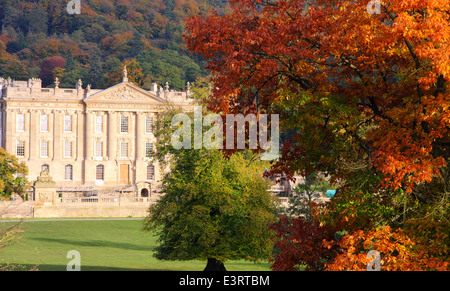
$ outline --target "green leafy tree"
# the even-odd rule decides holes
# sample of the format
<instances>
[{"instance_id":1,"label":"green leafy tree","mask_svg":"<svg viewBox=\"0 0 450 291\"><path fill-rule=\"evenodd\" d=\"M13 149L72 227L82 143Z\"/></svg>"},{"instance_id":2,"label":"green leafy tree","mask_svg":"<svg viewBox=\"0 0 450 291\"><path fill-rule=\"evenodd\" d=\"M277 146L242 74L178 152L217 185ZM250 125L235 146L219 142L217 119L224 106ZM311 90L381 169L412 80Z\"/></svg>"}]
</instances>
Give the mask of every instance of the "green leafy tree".
<instances>
[{"instance_id":1,"label":"green leafy tree","mask_svg":"<svg viewBox=\"0 0 450 291\"><path fill-rule=\"evenodd\" d=\"M328 189L330 189L330 185L326 179L322 175L315 173L306 176L303 182L298 184L294 189L294 195L290 199L290 204L287 210L289 215L292 217L304 216L306 220L310 220L311 216L311 208L315 202L314 203L314 199L318 197L322 193Z\"/></svg>"},{"instance_id":2,"label":"green leafy tree","mask_svg":"<svg viewBox=\"0 0 450 291\"><path fill-rule=\"evenodd\" d=\"M43 8L39 7L36 8L29 13L27 17L29 33L46 33L48 28L47 21L48 23L48 14Z\"/></svg>"},{"instance_id":3,"label":"green leafy tree","mask_svg":"<svg viewBox=\"0 0 450 291\"><path fill-rule=\"evenodd\" d=\"M103 75L103 69L100 52L98 48L94 51L94 53L90 58L88 74L88 78L91 83L92 87L96 89L101 88Z\"/></svg>"},{"instance_id":4,"label":"green leafy tree","mask_svg":"<svg viewBox=\"0 0 450 291\"><path fill-rule=\"evenodd\" d=\"M253 260L266 259L271 252L273 244L271 231L268 226L274 219L274 200L267 190L268 184L263 175L265 165L254 153L246 152L236 154L227 159L220 150L194 149L175 149L170 146L171 119L169 114L162 122L158 122L159 143L154 157L161 161L170 157L170 172L166 173L162 181L162 191L164 195L157 203L150 207L149 212L144 224L144 230L157 232L160 244L156 249L155 257L164 260L209 260L205 270L225 270L224 262L228 260L248 259Z\"/></svg>"},{"instance_id":5,"label":"green leafy tree","mask_svg":"<svg viewBox=\"0 0 450 291\"><path fill-rule=\"evenodd\" d=\"M0 147L0 200L9 200L13 194L17 194L25 198L25 193L29 186L26 177L28 170L25 163L19 163L16 157L7 153L4 149ZM8 224L0 223L0 249L14 244L20 237L20 233L23 232L22 225L22 220L19 220L12 224ZM18 270L22 269L25 270L25 267L12 264L2 261L0 264L0 271L11 270ZM0 219L3 215L2 210L0 210ZM36 270L36 266L31 268L31 270Z\"/></svg>"},{"instance_id":6,"label":"green leafy tree","mask_svg":"<svg viewBox=\"0 0 450 291\"><path fill-rule=\"evenodd\" d=\"M29 75L25 66L21 61L14 59L7 61L4 65L0 65L0 71L1 71L0 75L3 75L4 78L10 77L13 79L19 80L23 80L27 79Z\"/></svg>"},{"instance_id":7,"label":"green leafy tree","mask_svg":"<svg viewBox=\"0 0 450 291\"><path fill-rule=\"evenodd\" d=\"M16 157L8 153L2 148L0 148L0 199L9 199L12 194L16 194L24 196L29 185L26 177L28 170L24 162L19 163Z\"/></svg>"}]
</instances>

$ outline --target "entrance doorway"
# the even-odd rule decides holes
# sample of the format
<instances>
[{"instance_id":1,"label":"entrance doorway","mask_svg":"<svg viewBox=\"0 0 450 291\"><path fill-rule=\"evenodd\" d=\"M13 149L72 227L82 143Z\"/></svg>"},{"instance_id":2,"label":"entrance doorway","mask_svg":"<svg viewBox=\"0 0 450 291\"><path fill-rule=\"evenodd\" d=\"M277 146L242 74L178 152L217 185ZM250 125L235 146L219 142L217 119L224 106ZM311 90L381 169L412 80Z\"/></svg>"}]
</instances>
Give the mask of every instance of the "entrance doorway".
<instances>
[{"instance_id":1,"label":"entrance doorway","mask_svg":"<svg viewBox=\"0 0 450 291\"><path fill-rule=\"evenodd\" d=\"M120 167L120 176L119 183L122 184L130 184L129 175L129 168L130 166L126 164L121 164Z\"/></svg>"},{"instance_id":2,"label":"entrance doorway","mask_svg":"<svg viewBox=\"0 0 450 291\"><path fill-rule=\"evenodd\" d=\"M149 196L149 192L147 188L143 188L141 191L141 197L148 197Z\"/></svg>"}]
</instances>

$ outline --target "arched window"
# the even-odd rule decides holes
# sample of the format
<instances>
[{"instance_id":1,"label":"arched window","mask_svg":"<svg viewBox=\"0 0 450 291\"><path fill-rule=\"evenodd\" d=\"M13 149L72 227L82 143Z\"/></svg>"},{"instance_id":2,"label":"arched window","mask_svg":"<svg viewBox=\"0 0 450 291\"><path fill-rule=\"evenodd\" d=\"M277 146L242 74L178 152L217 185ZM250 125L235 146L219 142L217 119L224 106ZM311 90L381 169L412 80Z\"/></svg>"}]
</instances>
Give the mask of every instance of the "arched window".
<instances>
[{"instance_id":1,"label":"arched window","mask_svg":"<svg viewBox=\"0 0 450 291\"><path fill-rule=\"evenodd\" d=\"M96 180L99 180L103 181L104 179L104 166L102 165L97 165L96 168Z\"/></svg>"},{"instance_id":2,"label":"arched window","mask_svg":"<svg viewBox=\"0 0 450 291\"><path fill-rule=\"evenodd\" d=\"M73 166L71 165L66 165L65 168L65 180L68 181L72 181L73 179Z\"/></svg>"}]
</instances>

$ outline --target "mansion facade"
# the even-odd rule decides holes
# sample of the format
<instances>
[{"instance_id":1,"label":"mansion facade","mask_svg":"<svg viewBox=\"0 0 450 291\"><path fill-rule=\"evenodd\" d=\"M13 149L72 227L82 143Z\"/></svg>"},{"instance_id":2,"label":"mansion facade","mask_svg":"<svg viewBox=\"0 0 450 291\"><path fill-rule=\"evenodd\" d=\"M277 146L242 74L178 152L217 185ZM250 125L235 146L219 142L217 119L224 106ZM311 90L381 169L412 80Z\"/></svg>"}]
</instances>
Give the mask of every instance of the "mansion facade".
<instances>
[{"instance_id":1,"label":"mansion facade","mask_svg":"<svg viewBox=\"0 0 450 291\"><path fill-rule=\"evenodd\" d=\"M157 163L147 156L153 150L156 140L152 130L159 113L166 109L168 105L179 106L186 110L192 110L193 103L189 96L189 84L187 91L181 92L169 91L168 85L164 88L154 84L149 92L128 81L126 67L123 74L123 82L103 90L91 89L89 84L83 90L83 84L79 80L75 88L59 88L59 82L55 79L55 88L42 88L40 79L31 79L27 81L13 81L0 78L0 146L28 165L28 180L32 184L42 172L47 172L62 191L70 189L76 189L81 192L85 189L101 189L105 191L122 187L138 187L138 193L145 197L158 187L158 182L161 178L161 172Z\"/></svg>"}]
</instances>

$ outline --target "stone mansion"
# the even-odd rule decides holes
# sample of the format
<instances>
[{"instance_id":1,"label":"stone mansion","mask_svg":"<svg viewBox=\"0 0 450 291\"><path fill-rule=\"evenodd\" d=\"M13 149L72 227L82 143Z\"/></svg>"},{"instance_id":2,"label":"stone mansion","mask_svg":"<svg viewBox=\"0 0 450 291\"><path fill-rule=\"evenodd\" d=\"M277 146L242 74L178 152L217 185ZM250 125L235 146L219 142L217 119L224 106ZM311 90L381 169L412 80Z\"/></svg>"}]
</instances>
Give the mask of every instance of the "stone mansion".
<instances>
[{"instance_id":1,"label":"stone mansion","mask_svg":"<svg viewBox=\"0 0 450 291\"><path fill-rule=\"evenodd\" d=\"M123 82L105 90L90 89L90 85L84 86L79 80L75 88L59 88L59 83L56 79L54 88L42 88L40 79L30 79L26 82L0 78L0 146L27 164L29 172L27 177L31 184L46 170L61 191L73 191L86 192L93 189L106 191L119 188L133 187L139 196L148 197L156 188L161 175L158 165L148 157L148 152L152 151L156 140L152 129L158 116L169 104L182 107L186 110L191 110L193 103L189 96L189 83L186 91L180 93L169 89L168 84L163 88L154 83L150 91L145 90L128 81L126 67L123 74Z\"/></svg>"}]
</instances>

